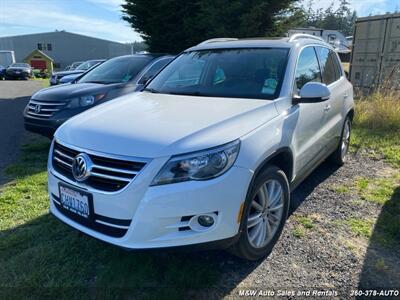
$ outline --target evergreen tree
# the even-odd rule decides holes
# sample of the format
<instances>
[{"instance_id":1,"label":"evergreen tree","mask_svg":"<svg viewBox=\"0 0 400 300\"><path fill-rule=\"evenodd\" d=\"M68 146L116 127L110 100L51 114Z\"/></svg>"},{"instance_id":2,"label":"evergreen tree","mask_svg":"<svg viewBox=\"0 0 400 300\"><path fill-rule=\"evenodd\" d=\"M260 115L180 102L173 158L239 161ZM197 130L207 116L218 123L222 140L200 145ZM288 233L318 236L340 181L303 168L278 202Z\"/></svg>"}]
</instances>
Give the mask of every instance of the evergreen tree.
<instances>
[{"instance_id":1,"label":"evergreen tree","mask_svg":"<svg viewBox=\"0 0 400 300\"><path fill-rule=\"evenodd\" d=\"M123 6L123 19L130 23L133 29L137 31L148 45L151 52L159 52L177 53L204 40L217 37L235 37L239 38L272 35L277 31L277 25L282 14L299 0L126 0Z\"/></svg>"}]
</instances>

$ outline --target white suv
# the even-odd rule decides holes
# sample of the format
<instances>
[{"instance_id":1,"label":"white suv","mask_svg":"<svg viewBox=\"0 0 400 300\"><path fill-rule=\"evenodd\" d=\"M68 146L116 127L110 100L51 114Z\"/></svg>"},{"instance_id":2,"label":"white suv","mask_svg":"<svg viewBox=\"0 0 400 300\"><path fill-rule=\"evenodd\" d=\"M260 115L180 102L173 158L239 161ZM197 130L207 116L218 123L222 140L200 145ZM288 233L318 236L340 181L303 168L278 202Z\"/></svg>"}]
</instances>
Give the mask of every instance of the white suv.
<instances>
[{"instance_id":1,"label":"white suv","mask_svg":"<svg viewBox=\"0 0 400 300\"><path fill-rule=\"evenodd\" d=\"M228 247L236 254L250 260L258 259L268 254L279 237L288 214L291 191L315 168L329 156L336 164L343 164L348 150L353 109L353 87L346 78L338 57L330 46L318 38L301 34L279 40L251 39L244 40L222 39L206 41L183 52L154 78L141 93L130 94L96 107L73 118L57 130L49 155L48 182L52 214L69 225L91 236L124 248L139 249L193 245Z\"/></svg>"}]
</instances>

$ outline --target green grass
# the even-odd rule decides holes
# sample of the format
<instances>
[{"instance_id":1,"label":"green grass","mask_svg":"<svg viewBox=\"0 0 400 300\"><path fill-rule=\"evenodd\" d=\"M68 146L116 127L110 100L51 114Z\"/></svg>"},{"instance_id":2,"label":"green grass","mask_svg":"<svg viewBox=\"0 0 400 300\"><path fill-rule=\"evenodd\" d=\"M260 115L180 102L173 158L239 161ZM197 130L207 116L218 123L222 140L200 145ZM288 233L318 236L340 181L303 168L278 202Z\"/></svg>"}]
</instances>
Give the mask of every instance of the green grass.
<instances>
[{"instance_id":1,"label":"green grass","mask_svg":"<svg viewBox=\"0 0 400 300\"><path fill-rule=\"evenodd\" d=\"M374 265L374 269L375 267L376 271L381 272L386 272L390 269L389 268L386 263L384 259L382 258L378 258L380 259L377 259Z\"/></svg>"},{"instance_id":2,"label":"green grass","mask_svg":"<svg viewBox=\"0 0 400 300\"><path fill-rule=\"evenodd\" d=\"M369 154L379 158L383 157L388 162L395 167L400 168L400 108L399 93L393 92L384 93L378 92L369 96L355 100L355 115L352 134L352 150L367 149Z\"/></svg>"},{"instance_id":3,"label":"green grass","mask_svg":"<svg viewBox=\"0 0 400 300\"><path fill-rule=\"evenodd\" d=\"M306 234L306 232L303 226L298 225L297 224L293 230L292 229L293 236L300 239L303 238Z\"/></svg>"},{"instance_id":4,"label":"green grass","mask_svg":"<svg viewBox=\"0 0 400 300\"><path fill-rule=\"evenodd\" d=\"M334 185L333 188L334 191L338 193L347 193L351 190L350 189L348 186L344 185Z\"/></svg>"},{"instance_id":5,"label":"green grass","mask_svg":"<svg viewBox=\"0 0 400 300\"><path fill-rule=\"evenodd\" d=\"M307 230L310 230L314 228L314 224L313 219L307 216L295 216L294 220L299 224L296 224L292 232L295 237L300 239L306 236L307 232Z\"/></svg>"},{"instance_id":6,"label":"green grass","mask_svg":"<svg viewBox=\"0 0 400 300\"><path fill-rule=\"evenodd\" d=\"M385 178L377 178L373 179L363 178L359 178L355 180L355 184L358 192L363 200L376 203L381 205L385 205L387 201L389 201L394 192L395 188L400 185L400 175L397 175Z\"/></svg>"},{"instance_id":7,"label":"green grass","mask_svg":"<svg viewBox=\"0 0 400 300\"><path fill-rule=\"evenodd\" d=\"M50 83L49 78L44 78L46 79L40 78L32 78L31 80L39 81L42 85L43 88L49 87L50 85Z\"/></svg>"},{"instance_id":8,"label":"green grass","mask_svg":"<svg viewBox=\"0 0 400 300\"><path fill-rule=\"evenodd\" d=\"M211 287L218 279L218 266L216 261L209 260L202 252L194 253L166 253L160 251L154 252L128 252L83 235L49 215L49 200L47 194L46 160L49 144L45 139L23 147L20 161L6 170L6 174L13 180L0 189L0 298L18 298L27 296L23 289L5 289L5 287L19 288L32 287L41 295L46 292L50 298L73 299L87 298L90 294L90 288L100 288L102 297L118 298L116 294L127 293L127 298L131 297L176 299L184 297L188 289ZM59 291L60 287L65 288L60 295Z\"/></svg>"},{"instance_id":9,"label":"green grass","mask_svg":"<svg viewBox=\"0 0 400 300\"><path fill-rule=\"evenodd\" d=\"M303 217L298 217L297 220L300 224L302 224L304 228L309 229L313 229L314 227L314 225L313 221L310 217L302 216Z\"/></svg>"},{"instance_id":10,"label":"green grass","mask_svg":"<svg viewBox=\"0 0 400 300\"><path fill-rule=\"evenodd\" d=\"M396 168L400 168L400 131L393 130L387 129L388 130L372 129L364 128L359 126L355 122L352 132L351 143L351 147L352 151L356 151L362 149L368 149L368 154L376 158L380 158L382 157L389 163Z\"/></svg>"},{"instance_id":11,"label":"green grass","mask_svg":"<svg viewBox=\"0 0 400 300\"><path fill-rule=\"evenodd\" d=\"M348 227L352 233L358 236L369 238L371 237L373 228L375 221L371 219L350 218L344 221L344 222Z\"/></svg>"}]
</instances>

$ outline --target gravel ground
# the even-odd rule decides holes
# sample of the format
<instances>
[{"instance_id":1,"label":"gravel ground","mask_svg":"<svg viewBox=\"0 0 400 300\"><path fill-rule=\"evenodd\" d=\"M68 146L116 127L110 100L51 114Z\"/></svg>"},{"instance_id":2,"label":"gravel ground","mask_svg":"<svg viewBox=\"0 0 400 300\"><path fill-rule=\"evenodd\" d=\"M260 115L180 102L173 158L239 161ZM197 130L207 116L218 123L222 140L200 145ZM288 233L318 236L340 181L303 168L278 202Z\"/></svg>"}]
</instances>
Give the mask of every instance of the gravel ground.
<instances>
[{"instance_id":1,"label":"gravel ground","mask_svg":"<svg viewBox=\"0 0 400 300\"><path fill-rule=\"evenodd\" d=\"M261 262L246 263L233 257L229 259L222 259L220 266L223 274L219 284L224 290L223 294L229 298L236 298L241 290L274 290L277 296L278 290L307 290L311 289L324 290L334 290L338 292L338 298L350 298L350 292L359 288L395 288L400 289L400 249L387 249L365 238L355 236L341 221L351 218L371 218L378 221L382 206L366 201L360 201L356 193L345 193L335 191L335 186L351 185L355 178L360 176L370 178L381 177L396 172L381 160L375 160L361 154L351 156L349 161L344 167L337 169L324 162L292 195L292 200L297 208L292 213L288 220L280 239L269 257ZM311 218L313 222L313 228L305 230L304 236L300 237L295 236L296 229L299 225L298 218L305 216ZM375 267L378 259L384 259L388 269L378 272ZM288 296L284 298L294 298Z\"/></svg>"},{"instance_id":2,"label":"gravel ground","mask_svg":"<svg viewBox=\"0 0 400 300\"><path fill-rule=\"evenodd\" d=\"M26 133L23 126L23 118L22 113L31 95L36 91L42 88L41 82L37 81L0 81L0 139L1 143L0 152L0 184L4 183L5 179L3 175L3 171L5 167L14 161L17 156L21 144L26 138Z\"/></svg>"}]
</instances>

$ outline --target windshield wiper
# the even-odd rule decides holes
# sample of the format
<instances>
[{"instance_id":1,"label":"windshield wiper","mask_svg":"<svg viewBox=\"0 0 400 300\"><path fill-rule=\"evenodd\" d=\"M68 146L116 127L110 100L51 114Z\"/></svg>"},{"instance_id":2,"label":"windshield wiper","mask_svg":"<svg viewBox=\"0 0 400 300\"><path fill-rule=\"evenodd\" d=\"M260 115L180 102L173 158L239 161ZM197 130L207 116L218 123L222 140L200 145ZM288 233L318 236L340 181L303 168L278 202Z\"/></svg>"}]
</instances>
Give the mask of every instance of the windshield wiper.
<instances>
[{"instance_id":1,"label":"windshield wiper","mask_svg":"<svg viewBox=\"0 0 400 300\"><path fill-rule=\"evenodd\" d=\"M92 83L103 84L107 84L111 82L103 81L85 81L83 82L79 82L82 83Z\"/></svg>"},{"instance_id":2,"label":"windshield wiper","mask_svg":"<svg viewBox=\"0 0 400 300\"><path fill-rule=\"evenodd\" d=\"M168 94L176 95L193 96L207 96L207 95L203 93L198 91L190 92L185 92L179 91L181 92L175 91L177 92L173 91L169 91L171 92L168 92Z\"/></svg>"},{"instance_id":3,"label":"windshield wiper","mask_svg":"<svg viewBox=\"0 0 400 300\"><path fill-rule=\"evenodd\" d=\"M147 91L153 93L159 93L159 91L153 88L145 88L144 91Z\"/></svg>"}]
</instances>

